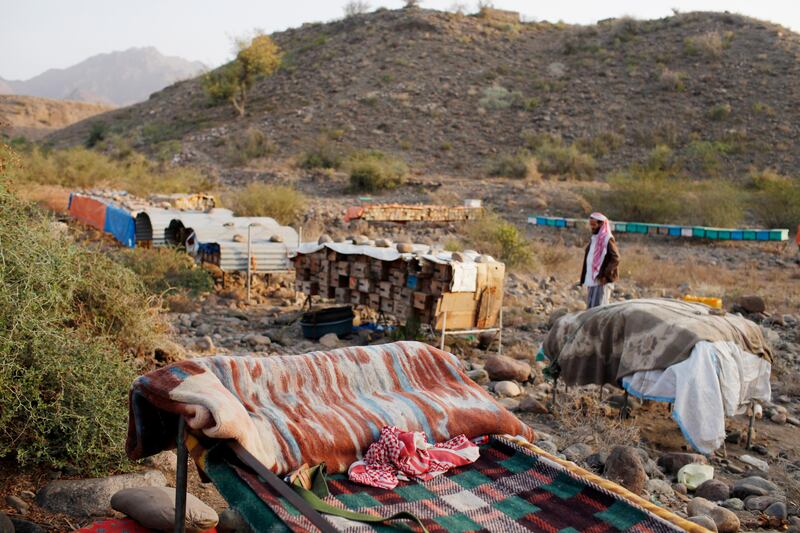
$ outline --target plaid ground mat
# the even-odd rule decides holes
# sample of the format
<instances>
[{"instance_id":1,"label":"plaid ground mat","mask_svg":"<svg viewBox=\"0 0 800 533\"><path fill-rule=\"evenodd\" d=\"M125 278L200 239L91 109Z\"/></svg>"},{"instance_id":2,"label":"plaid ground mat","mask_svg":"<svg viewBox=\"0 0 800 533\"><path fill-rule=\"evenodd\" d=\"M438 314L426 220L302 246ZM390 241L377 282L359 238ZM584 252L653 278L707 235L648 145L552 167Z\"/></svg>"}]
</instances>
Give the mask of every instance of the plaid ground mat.
<instances>
[{"instance_id":1,"label":"plaid ground mat","mask_svg":"<svg viewBox=\"0 0 800 533\"><path fill-rule=\"evenodd\" d=\"M684 531L683 529L655 515L622 496L614 493L570 471L564 466L502 438L492 437L481 449L481 455L477 462L469 466L455 469L426 483L406 482L390 491L351 483L343 474L331 475L328 483L331 494L326 501L334 505L356 511L386 516L402 511L411 512L420 518L431 533L494 532L625 532L647 533ZM237 468L239 476L292 532L316 532L315 528L283 499L276 496L253 474ZM327 519L339 530L349 533L404 531L416 530L411 523L396 522L389 526L360 523L328 515Z\"/></svg>"}]
</instances>

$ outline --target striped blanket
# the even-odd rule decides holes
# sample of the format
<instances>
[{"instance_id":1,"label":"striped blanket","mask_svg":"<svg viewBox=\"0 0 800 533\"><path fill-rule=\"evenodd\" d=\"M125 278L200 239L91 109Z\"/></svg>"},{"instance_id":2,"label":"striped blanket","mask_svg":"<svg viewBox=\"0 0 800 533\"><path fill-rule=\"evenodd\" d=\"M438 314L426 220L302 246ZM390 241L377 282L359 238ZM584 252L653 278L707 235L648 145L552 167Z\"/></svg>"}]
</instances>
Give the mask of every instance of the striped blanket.
<instances>
[{"instance_id":1,"label":"striped blanket","mask_svg":"<svg viewBox=\"0 0 800 533\"><path fill-rule=\"evenodd\" d=\"M292 356L277 356L265 358L220 356L182 361L137 378L131 388L127 454L135 460L173 447L178 416L183 416L194 433L215 439L233 439L267 467L279 474L285 474L305 463L316 464L326 462L331 472L344 472L379 436L383 425L394 425L410 431L423 431L431 442L440 442L460 434L472 437L489 434L511 434L533 439L533 431L500 405L462 372L455 357L423 343L400 342L385 345L350 348Z\"/></svg>"}]
</instances>

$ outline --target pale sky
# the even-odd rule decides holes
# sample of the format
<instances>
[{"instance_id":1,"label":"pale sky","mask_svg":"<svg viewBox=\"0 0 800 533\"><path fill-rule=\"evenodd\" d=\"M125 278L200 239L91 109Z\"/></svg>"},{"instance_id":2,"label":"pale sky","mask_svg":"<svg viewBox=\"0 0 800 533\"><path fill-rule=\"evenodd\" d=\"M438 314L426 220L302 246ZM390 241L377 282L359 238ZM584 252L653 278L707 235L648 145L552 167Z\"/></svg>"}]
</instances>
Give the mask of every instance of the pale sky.
<instances>
[{"instance_id":1,"label":"pale sky","mask_svg":"<svg viewBox=\"0 0 800 533\"><path fill-rule=\"evenodd\" d=\"M13 80L29 78L51 68L67 67L96 54L135 47L155 46L161 53L201 61L210 66L218 66L232 56L232 38L260 29L270 32L298 26L305 22L326 21L342 17L345 0L81 0L0 0L0 77ZM495 7L520 11L527 19L586 24L602 19L627 15L643 19L670 16L673 7L681 11L728 11L768 20L798 31L800 27L800 3L789 0L761 0L757 2L738 0L561 0L557 2L537 2L518 0L495 0ZM469 13L475 11L476 1L423 0L422 6L433 9L449 9L455 4L463 4ZM397 8L403 6L402 0L369 0L371 7Z\"/></svg>"}]
</instances>

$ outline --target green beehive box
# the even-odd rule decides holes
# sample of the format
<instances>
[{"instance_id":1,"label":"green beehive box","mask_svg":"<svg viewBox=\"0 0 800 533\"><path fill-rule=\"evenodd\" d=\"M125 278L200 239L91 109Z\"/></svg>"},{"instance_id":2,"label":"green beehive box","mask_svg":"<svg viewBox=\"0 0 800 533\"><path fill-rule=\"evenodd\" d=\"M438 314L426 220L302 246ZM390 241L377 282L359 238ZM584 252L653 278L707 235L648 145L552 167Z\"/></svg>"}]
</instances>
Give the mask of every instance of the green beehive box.
<instances>
[{"instance_id":1,"label":"green beehive box","mask_svg":"<svg viewBox=\"0 0 800 533\"><path fill-rule=\"evenodd\" d=\"M756 240L756 231L754 230L744 230L743 233L743 240Z\"/></svg>"},{"instance_id":2,"label":"green beehive box","mask_svg":"<svg viewBox=\"0 0 800 533\"><path fill-rule=\"evenodd\" d=\"M730 240L731 238L731 231L729 230L719 230L718 233L718 239L723 240Z\"/></svg>"},{"instance_id":3,"label":"green beehive box","mask_svg":"<svg viewBox=\"0 0 800 533\"><path fill-rule=\"evenodd\" d=\"M783 241L788 240L788 229L775 229L769 231L770 241Z\"/></svg>"},{"instance_id":4,"label":"green beehive box","mask_svg":"<svg viewBox=\"0 0 800 533\"><path fill-rule=\"evenodd\" d=\"M705 238L710 239L718 239L719 237L719 231L716 229L706 228L705 233Z\"/></svg>"},{"instance_id":5,"label":"green beehive box","mask_svg":"<svg viewBox=\"0 0 800 533\"><path fill-rule=\"evenodd\" d=\"M700 238L704 238L705 236L705 228L701 227L693 227L692 232L692 236L695 237Z\"/></svg>"},{"instance_id":6,"label":"green beehive box","mask_svg":"<svg viewBox=\"0 0 800 533\"><path fill-rule=\"evenodd\" d=\"M622 233L624 233L628 231L628 225L629 224L625 223L618 222L614 224L614 231Z\"/></svg>"}]
</instances>

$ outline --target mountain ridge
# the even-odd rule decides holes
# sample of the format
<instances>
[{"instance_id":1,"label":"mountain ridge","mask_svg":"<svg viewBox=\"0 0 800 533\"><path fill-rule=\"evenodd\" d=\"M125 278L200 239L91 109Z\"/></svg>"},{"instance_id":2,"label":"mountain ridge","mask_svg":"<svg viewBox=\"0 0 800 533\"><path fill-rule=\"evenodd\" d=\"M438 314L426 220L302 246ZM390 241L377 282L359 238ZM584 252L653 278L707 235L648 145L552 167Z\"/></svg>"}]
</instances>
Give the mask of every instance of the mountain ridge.
<instances>
[{"instance_id":1,"label":"mountain ridge","mask_svg":"<svg viewBox=\"0 0 800 533\"><path fill-rule=\"evenodd\" d=\"M692 12L654 20L610 19L588 27L538 22L517 23L415 8L377 11L332 22L308 24L272 35L284 52L284 65L275 75L259 80L250 92L247 117L240 120L229 105L211 105L199 78L178 82L154 94L148 101L91 119L103 121L115 132L133 139L137 148L149 152L166 139L179 141L186 156L182 160L228 171L242 165L226 159L227 140L256 128L269 140L273 158L294 158L318 144L321 136L340 149L377 149L398 154L419 173L443 173L484 176L492 158L535 146L546 136L556 136L593 154L600 175L649 162L656 147L666 146L670 157L690 178L710 175L745 176L751 168L773 168L783 173L800 174L800 151L793 149L800 139L800 109L790 103L800 99L800 36L778 25L727 13ZM57 145L78 144L87 136L91 123L83 122L50 136Z\"/></svg>"},{"instance_id":2,"label":"mountain ridge","mask_svg":"<svg viewBox=\"0 0 800 533\"><path fill-rule=\"evenodd\" d=\"M7 93L56 99L73 100L122 106L146 100L150 94L174 82L192 77L206 69L200 62L186 60L180 57L163 55L154 46L144 47L133 47L126 50L97 54L67 68L52 68L27 80L0 80L0 94Z\"/></svg>"}]
</instances>

